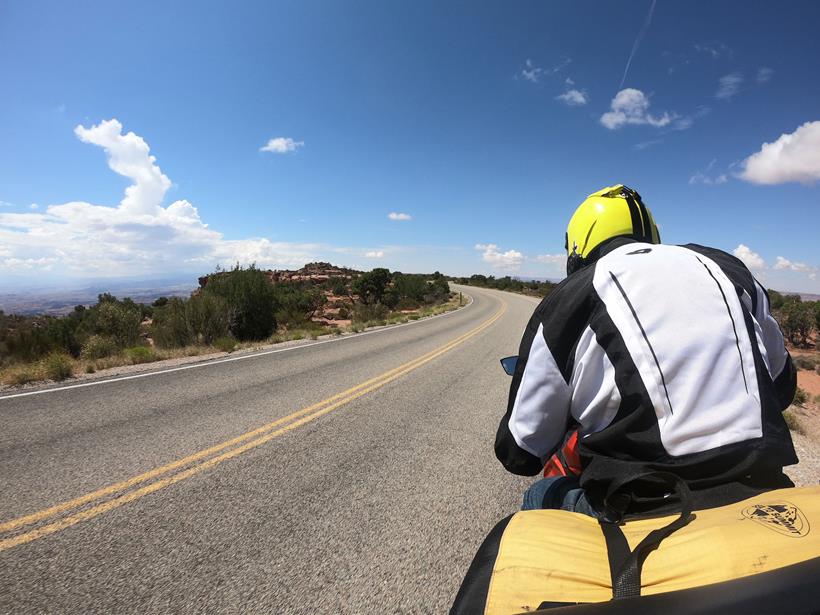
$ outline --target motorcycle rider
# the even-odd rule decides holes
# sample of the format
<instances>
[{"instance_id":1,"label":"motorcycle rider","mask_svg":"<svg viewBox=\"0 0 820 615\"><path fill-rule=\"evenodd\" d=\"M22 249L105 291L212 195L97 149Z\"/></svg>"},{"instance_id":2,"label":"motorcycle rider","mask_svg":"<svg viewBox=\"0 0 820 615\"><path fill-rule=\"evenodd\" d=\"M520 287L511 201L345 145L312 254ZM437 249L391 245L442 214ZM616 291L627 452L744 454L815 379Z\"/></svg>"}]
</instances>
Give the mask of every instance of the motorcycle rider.
<instances>
[{"instance_id":1,"label":"motorcycle rider","mask_svg":"<svg viewBox=\"0 0 820 615\"><path fill-rule=\"evenodd\" d=\"M798 462L782 412L790 404L796 389L796 374L777 323L771 315L768 294L738 258L719 250L694 244L675 246L662 244L654 218L637 192L620 184L592 193L575 211L566 230L567 278L539 304L525 329L510 390L507 411L498 428L495 453L508 472L534 476L577 429L581 477L561 476L539 480L525 493L524 508L562 508L595 516L659 510L675 505L667 484L652 477L660 472L687 483L696 508L706 508L740 500L770 489L793 486L781 468Z\"/></svg>"}]
</instances>

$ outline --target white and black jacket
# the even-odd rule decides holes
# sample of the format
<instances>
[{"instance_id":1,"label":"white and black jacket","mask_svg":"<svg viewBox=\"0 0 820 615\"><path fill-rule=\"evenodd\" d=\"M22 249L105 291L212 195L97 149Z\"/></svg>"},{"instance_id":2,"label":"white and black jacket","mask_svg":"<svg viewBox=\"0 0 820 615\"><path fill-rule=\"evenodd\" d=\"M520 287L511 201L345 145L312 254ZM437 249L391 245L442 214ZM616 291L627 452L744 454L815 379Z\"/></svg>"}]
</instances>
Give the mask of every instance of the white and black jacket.
<instances>
[{"instance_id":1,"label":"white and black jacket","mask_svg":"<svg viewBox=\"0 0 820 615\"><path fill-rule=\"evenodd\" d=\"M722 251L697 245L651 245L620 237L606 244L597 262L569 276L540 303L526 327L510 391L507 411L499 426L495 445L496 455L509 472L533 476L562 444L567 431L578 428L583 474L580 482L592 500L601 500L608 489L624 475L652 471L671 472L684 479L692 489L706 488L773 471L797 462L789 432L781 413L795 396L796 376L779 328L770 311L767 293L738 259Z\"/></svg>"}]
</instances>

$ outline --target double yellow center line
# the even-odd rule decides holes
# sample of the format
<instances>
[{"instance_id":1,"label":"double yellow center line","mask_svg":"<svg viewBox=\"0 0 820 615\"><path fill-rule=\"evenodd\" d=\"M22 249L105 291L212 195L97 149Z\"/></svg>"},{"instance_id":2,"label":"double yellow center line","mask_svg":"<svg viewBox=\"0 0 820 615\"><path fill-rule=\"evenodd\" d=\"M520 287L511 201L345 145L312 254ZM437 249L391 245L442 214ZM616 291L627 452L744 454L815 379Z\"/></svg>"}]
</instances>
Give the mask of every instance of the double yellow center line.
<instances>
[{"instance_id":1,"label":"double yellow center line","mask_svg":"<svg viewBox=\"0 0 820 615\"><path fill-rule=\"evenodd\" d=\"M44 537L90 519L193 476L262 445L284 434L335 410L364 395L377 389L433 360L481 332L500 318L506 310L505 303L494 315L482 324L442 346L424 355L328 398L234 438L131 478L31 514L0 523L0 535L11 534L5 538L0 538L0 552ZM137 488L133 488L144 483L149 483ZM33 525L32 529L24 529Z\"/></svg>"}]
</instances>

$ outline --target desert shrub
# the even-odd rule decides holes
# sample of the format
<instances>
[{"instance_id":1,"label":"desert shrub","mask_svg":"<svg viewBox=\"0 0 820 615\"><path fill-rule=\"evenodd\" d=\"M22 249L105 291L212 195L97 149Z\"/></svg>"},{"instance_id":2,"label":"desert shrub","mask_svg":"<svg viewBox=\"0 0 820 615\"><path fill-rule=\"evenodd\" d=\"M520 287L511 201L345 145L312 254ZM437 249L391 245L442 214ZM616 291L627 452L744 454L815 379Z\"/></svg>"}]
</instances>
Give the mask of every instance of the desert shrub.
<instances>
[{"instance_id":1,"label":"desert shrub","mask_svg":"<svg viewBox=\"0 0 820 615\"><path fill-rule=\"evenodd\" d=\"M333 294L337 296L345 296L348 294L347 281L342 279L337 279L332 282L331 290Z\"/></svg>"},{"instance_id":2,"label":"desert shrub","mask_svg":"<svg viewBox=\"0 0 820 615\"><path fill-rule=\"evenodd\" d=\"M9 368L4 374L3 381L6 385L18 386L23 385L38 379L38 376L31 365L18 365Z\"/></svg>"},{"instance_id":3,"label":"desert shrub","mask_svg":"<svg viewBox=\"0 0 820 615\"><path fill-rule=\"evenodd\" d=\"M802 355L793 357L793 362L794 366L798 369L809 370L814 370L817 365L817 361L813 357Z\"/></svg>"},{"instance_id":4,"label":"desert shrub","mask_svg":"<svg viewBox=\"0 0 820 615\"><path fill-rule=\"evenodd\" d=\"M343 307L339 308L338 315L338 319L343 320L347 320L349 317L349 312L348 308L343 306Z\"/></svg>"},{"instance_id":5,"label":"desert shrub","mask_svg":"<svg viewBox=\"0 0 820 615\"><path fill-rule=\"evenodd\" d=\"M369 322L384 319L387 315L389 310L386 306L380 303L373 304L358 304L354 306L352 314L352 320L359 322Z\"/></svg>"},{"instance_id":6,"label":"desert shrub","mask_svg":"<svg viewBox=\"0 0 820 615\"><path fill-rule=\"evenodd\" d=\"M80 355L83 359L88 359L93 360L109 356L117 352L117 345L115 341L112 337L103 335L91 335L84 343L81 350Z\"/></svg>"},{"instance_id":7,"label":"desert shrub","mask_svg":"<svg viewBox=\"0 0 820 615\"><path fill-rule=\"evenodd\" d=\"M328 300L319 288L305 288L292 284L279 284L274 287L274 294L278 308L276 312L276 318L277 324L290 328L305 325Z\"/></svg>"},{"instance_id":8,"label":"desert shrub","mask_svg":"<svg viewBox=\"0 0 820 615\"><path fill-rule=\"evenodd\" d=\"M94 331L98 334L111 337L120 349L135 344L139 338L140 326L142 319L141 311L133 303L129 304L107 300L100 302L96 310Z\"/></svg>"},{"instance_id":9,"label":"desert shrub","mask_svg":"<svg viewBox=\"0 0 820 615\"><path fill-rule=\"evenodd\" d=\"M126 357L131 364L140 364L155 361L157 357L152 348L147 346L134 346L136 347L127 348L124 352Z\"/></svg>"},{"instance_id":10,"label":"desert shrub","mask_svg":"<svg viewBox=\"0 0 820 615\"><path fill-rule=\"evenodd\" d=\"M799 406L804 406L808 400L808 394L805 390L798 386L796 389L795 395L792 404Z\"/></svg>"},{"instance_id":11,"label":"desert shrub","mask_svg":"<svg viewBox=\"0 0 820 615\"><path fill-rule=\"evenodd\" d=\"M211 294L202 293L189 299L185 304L185 316L189 331L196 340L206 344L212 344L216 339L228 336L231 322L231 311L226 301L221 297Z\"/></svg>"},{"instance_id":12,"label":"desert shrub","mask_svg":"<svg viewBox=\"0 0 820 615\"><path fill-rule=\"evenodd\" d=\"M219 350L223 352L231 352L235 349L236 345L236 340L229 336L225 335L214 340L213 345Z\"/></svg>"},{"instance_id":13,"label":"desert shrub","mask_svg":"<svg viewBox=\"0 0 820 615\"><path fill-rule=\"evenodd\" d=\"M790 409L787 409L783 414L784 419L790 431L805 435L805 429L800 418L797 413Z\"/></svg>"},{"instance_id":14,"label":"desert shrub","mask_svg":"<svg viewBox=\"0 0 820 615\"><path fill-rule=\"evenodd\" d=\"M89 363L85 365L85 372L86 374L90 374L95 373L96 369L94 365L95 364Z\"/></svg>"},{"instance_id":15,"label":"desert shrub","mask_svg":"<svg viewBox=\"0 0 820 615\"><path fill-rule=\"evenodd\" d=\"M53 352L46 357L42 362L44 375L51 380L61 381L73 375L73 365L70 356L65 353L59 352Z\"/></svg>"},{"instance_id":16,"label":"desert shrub","mask_svg":"<svg viewBox=\"0 0 820 615\"><path fill-rule=\"evenodd\" d=\"M265 339L271 335L276 328L276 313L278 307L273 287L269 282L266 275L254 266L243 268L237 265L233 270L226 272L218 272L210 277L202 293L222 297L232 311L231 334L240 341Z\"/></svg>"},{"instance_id":17,"label":"desert shrub","mask_svg":"<svg viewBox=\"0 0 820 615\"><path fill-rule=\"evenodd\" d=\"M155 308L151 334L154 341L158 346L165 348L171 348L187 346L193 340L193 334L188 325L186 317L186 302L178 298L172 298L163 306Z\"/></svg>"}]
</instances>

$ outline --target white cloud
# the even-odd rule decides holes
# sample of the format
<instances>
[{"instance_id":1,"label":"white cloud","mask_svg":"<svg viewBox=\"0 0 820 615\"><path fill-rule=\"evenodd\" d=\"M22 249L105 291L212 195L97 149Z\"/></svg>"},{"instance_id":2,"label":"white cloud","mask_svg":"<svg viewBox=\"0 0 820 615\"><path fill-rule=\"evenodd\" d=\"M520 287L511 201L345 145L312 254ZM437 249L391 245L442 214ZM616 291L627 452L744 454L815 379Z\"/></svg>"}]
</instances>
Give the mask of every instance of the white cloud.
<instances>
[{"instance_id":1,"label":"white cloud","mask_svg":"<svg viewBox=\"0 0 820 615\"><path fill-rule=\"evenodd\" d=\"M205 272L217 264L252 263L267 267L297 267L334 249L321 245L272 242L265 238L227 239L204 223L195 207L185 199L163 206L163 199L172 182L161 171L145 140L131 132L123 135L121 123L113 119L88 128L79 125L74 132L82 141L100 146L106 151L110 169L132 180L120 204L112 206L75 202L49 206L42 212L0 214L0 243L8 254L6 260L0 260L0 272L15 273L22 267L51 268L63 275L78 277L139 276L186 272Z\"/></svg>"},{"instance_id":2,"label":"white cloud","mask_svg":"<svg viewBox=\"0 0 820 615\"><path fill-rule=\"evenodd\" d=\"M12 203L0 200L0 207L14 207L16 206Z\"/></svg>"},{"instance_id":3,"label":"white cloud","mask_svg":"<svg viewBox=\"0 0 820 615\"><path fill-rule=\"evenodd\" d=\"M576 89L570 89L562 94L555 97L558 100L563 102L569 106L578 106L587 104L588 98L586 93Z\"/></svg>"},{"instance_id":4,"label":"white cloud","mask_svg":"<svg viewBox=\"0 0 820 615\"><path fill-rule=\"evenodd\" d=\"M279 154L283 154L296 151L296 149L304 146L304 141L295 141L289 137L277 137L269 140L265 146L261 147L259 151L264 152L270 152Z\"/></svg>"},{"instance_id":5,"label":"white cloud","mask_svg":"<svg viewBox=\"0 0 820 615\"><path fill-rule=\"evenodd\" d=\"M496 268L503 269L518 269L525 258L522 253L512 249L505 252L500 252L496 244L476 244L474 249L483 251L482 260Z\"/></svg>"},{"instance_id":6,"label":"white cloud","mask_svg":"<svg viewBox=\"0 0 820 615\"><path fill-rule=\"evenodd\" d=\"M814 270L813 268L806 264L801 262L793 262L781 256L776 256L776 262L773 268L777 270L788 270L802 272L810 272Z\"/></svg>"},{"instance_id":7,"label":"white cloud","mask_svg":"<svg viewBox=\"0 0 820 615\"><path fill-rule=\"evenodd\" d=\"M758 184L778 184L790 182L797 182L808 184L820 180L820 121L812 121L801 125L795 132L781 135L774 143L763 143L760 151L749 156L742 164L743 171L738 176L747 181Z\"/></svg>"},{"instance_id":8,"label":"white cloud","mask_svg":"<svg viewBox=\"0 0 820 615\"><path fill-rule=\"evenodd\" d=\"M724 76L719 79L719 85L715 97L724 100L729 100L738 92L744 80L743 76L740 72L735 72Z\"/></svg>"},{"instance_id":9,"label":"white cloud","mask_svg":"<svg viewBox=\"0 0 820 615\"><path fill-rule=\"evenodd\" d=\"M774 73L774 69L767 67L761 67L758 71L756 78L757 83L761 84L766 83L770 80Z\"/></svg>"},{"instance_id":10,"label":"white cloud","mask_svg":"<svg viewBox=\"0 0 820 615\"><path fill-rule=\"evenodd\" d=\"M388 219L395 221L408 221L412 220L412 216L406 213L398 212L392 212L388 214Z\"/></svg>"},{"instance_id":11,"label":"white cloud","mask_svg":"<svg viewBox=\"0 0 820 615\"><path fill-rule=\"evenodd\" d=\"M29 207L31 210L35 210L39 209L39 205L36 203L31 203Z\"/></svg>"},{"instance_id":12,"label":"white cloud","mask_svg":"<svg viewBox=\"0 0 820 615\"><path fill-rule=\"evenodd\" d=\"M675 117L666 112L659 117L654 117L648 113L650 101L642 91L632 88L627 88L618 92L611 102L611 110L601 116L600 121L607 129L617 129L627 124L638 125L650 125L656 127L662 127L668 125Z\"/></svg>"},{"instance_id":13,"label":"white cloud","mask_svg":"<svg viewBox=\"0 0 820 615\"><path fill-rule=\"evenodd\" d=\"M384 257L385 256L385 252L380 250L376 251L370 251L366 252L364 256L367 258L376 259L380 259Z\"/></svg>"},{"instance_id":14,"label":"white cloud","mask_svg":"<svg viewBox=\"0 0 820 615\"><path fill-rule=\"evenodd\" d=\"M743 244L739 244L738 247L733 250L733 254L743 262L749 269L756 270L766 269L766 263L760 255L754 252L747 246Z\"/></svg>"}]
</instances>

